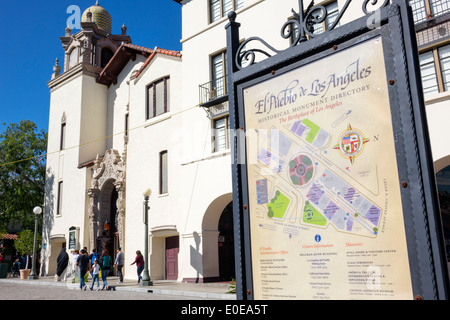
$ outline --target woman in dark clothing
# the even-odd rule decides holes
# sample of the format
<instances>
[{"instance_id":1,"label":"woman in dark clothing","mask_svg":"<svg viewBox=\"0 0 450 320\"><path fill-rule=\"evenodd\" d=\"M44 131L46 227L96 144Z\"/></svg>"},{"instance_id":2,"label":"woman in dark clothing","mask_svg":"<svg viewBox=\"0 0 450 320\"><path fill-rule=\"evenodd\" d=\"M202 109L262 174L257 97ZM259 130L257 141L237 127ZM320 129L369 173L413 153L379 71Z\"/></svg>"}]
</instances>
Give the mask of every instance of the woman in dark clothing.
<instances>
[{"instance_id":1,"label":"woman in dark clothing","mask_svg":"<svg viewBox=\"0 0 450 320\"><path fill-rule=\"evenodd\" d=\"M136 252L136 256L135 261L130 265L136 264L137 267L138 283L139 284L142 278L141 274L144 268L144 260L143 256L139 250L137 251Z\"/></svg>"},{"instance_id":2,"label":"woman in dark clothing","mask_svg":"<svg viewBox=\"0 0 450 320\"><path fill-rule=\"evenodd\" d=\"M67 268L69 260L69 257L66 251L66 249L64 246L61 250L61 251L57 258L57 271L56 273L58 278L56 279L60 280L61 276Z\"/></svg>"}]
</instances>

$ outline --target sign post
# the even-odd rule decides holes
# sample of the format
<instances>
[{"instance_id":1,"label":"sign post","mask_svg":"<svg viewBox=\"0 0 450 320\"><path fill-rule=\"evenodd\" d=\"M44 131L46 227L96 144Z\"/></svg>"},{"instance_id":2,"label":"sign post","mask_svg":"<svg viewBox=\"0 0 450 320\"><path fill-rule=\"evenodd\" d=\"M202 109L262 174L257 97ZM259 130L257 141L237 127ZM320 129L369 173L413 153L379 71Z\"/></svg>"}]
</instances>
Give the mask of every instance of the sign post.
<instances>
[{"instance_id":1,"label":"sign post","mask_svg":"<svg viewBox=\"0 0 450 320\"><path fill-rule=\"evenodd\" d=\"M250 38L239 46L239 25L232 13L227 27L229 68L230 120L235 133L232 159L238 299L448 299L448 276L424 106L416 53L404 48L416 47L409 10L404 1L385 2L378 9L379 24L368 24L368 18L374 13L367 10L368 0L362 5L366 16L319 36L311 34L311 13L319 9L323 14L324 7L312 8L286 24L296 25L311 37L309 41L298 40L288 50L278 51L259 38ZM255 64L257 54L264 51L248 49L252 41L259 41L277 54ZM348 0L337 18L341 17L352 0Z\"/></svg>"}]
</instances>

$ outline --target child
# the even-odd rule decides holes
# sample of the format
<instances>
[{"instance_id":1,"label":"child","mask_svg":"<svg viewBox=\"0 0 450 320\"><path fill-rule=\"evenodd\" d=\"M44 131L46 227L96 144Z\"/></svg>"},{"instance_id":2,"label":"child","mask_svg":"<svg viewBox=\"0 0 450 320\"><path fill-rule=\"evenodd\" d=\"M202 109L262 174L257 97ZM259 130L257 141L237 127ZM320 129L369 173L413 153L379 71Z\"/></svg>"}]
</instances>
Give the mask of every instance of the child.
<instances>
[{"instance_id":1,"label":"child","mask_svg":"<svg viewBox=\"0 0 450 320\"><path fill-rule=\"evenodd\" d=\"M93 266L91 267L90 271L92 274L92 284L90 288L91 292L93 289L93 288L95 280L97 281L97 291L99 291L100 290L99 285L99 278L100 266L97 259L95 259L94 262Z\"/></svg>"}]
</instances>

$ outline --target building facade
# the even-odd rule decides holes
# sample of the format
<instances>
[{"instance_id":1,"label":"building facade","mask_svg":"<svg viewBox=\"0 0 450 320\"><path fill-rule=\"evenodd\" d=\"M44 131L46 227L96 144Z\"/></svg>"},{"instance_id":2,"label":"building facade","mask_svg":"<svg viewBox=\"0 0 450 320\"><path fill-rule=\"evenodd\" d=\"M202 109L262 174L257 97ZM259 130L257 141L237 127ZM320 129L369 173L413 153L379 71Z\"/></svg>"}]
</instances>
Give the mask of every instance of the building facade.
<instances>
[{"instance_id":1,"label":"building facade","mask_svg":"<svg viewBox=\"0 0 450 320\"><path fill-rule=\"evenodd\" d=\"M152 279L168 279L190 282L203 282L232 279L234 275L234 256L230 146L233 134L228 124L228 104L226 76L226 37L227 12L236 11L241 33L242 41L257 35L279 50L289 47L289 39L280 38L280 29L292 15L291 9L298 10L298 0L177 0L182 7L182 52L134 45L124 25L120 35L111 35L112 20L106 9L97 4L84 11L80 32L73 34L69 29L61 40L65 54L64 66L55 65L53 77L48 83L51 94L42 259L42 274L53 275L56 269L56 259L63 245L70 250L85 248L89 250L106 248L114 258L116 248L121 247L125 255L125 278L136 278L136 268L128 265L134 260L136 251L144 248L143 198L142 189L151 188L149 217L150 275ZM445 141L447 98L447 57L449 0L409 0L415 14L428 119L437 176L445 177L445 168L450 165L450 150ZM347 0L314 2L327 7L328 17L314 32L319 33L329 28ZM352 1L339 24L344 24L363 15L360 1Z\"/></svg>"}]
</instances>

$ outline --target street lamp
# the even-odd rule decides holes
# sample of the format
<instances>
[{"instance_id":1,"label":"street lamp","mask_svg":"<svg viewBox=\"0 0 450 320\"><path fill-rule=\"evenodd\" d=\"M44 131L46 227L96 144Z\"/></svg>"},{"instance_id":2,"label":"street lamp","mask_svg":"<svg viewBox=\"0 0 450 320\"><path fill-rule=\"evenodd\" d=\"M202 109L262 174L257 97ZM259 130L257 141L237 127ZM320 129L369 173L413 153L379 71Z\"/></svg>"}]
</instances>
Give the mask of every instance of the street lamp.
<instances>
[{"instance_id":1,"label":"street lamp","mask_svg":"<svg viewBox=\"0 0 450 320\"><path fill-rule=\"evenodd\" d=\"M37 240L38 224L38 218L39 216L42 212L42 208L38 206L33 209L33 212L35 216L35 224L34 239L33 250L32 267L28 280L34 280L38 279L38 275L35 274L36 260L36 244Z\"/></svg>"},{"instance_id":2,"label":"street lamp","mask_svg":"<svg viewBox=\"0 0 450 320\"><path fill-rule=\"evenodd\" d=\"M148 240L149 242L148 233L148 217L149 205L148 207L149 198L151 194L151 190L150 188L146 188L143 192L144 200L144 216L143 218L145 226L145 236L144 257L144 267L142 279L140 283L141 286L150 286L154 285L150 278L149 270L148 266Z\"/></svg>"}]
</instances>

